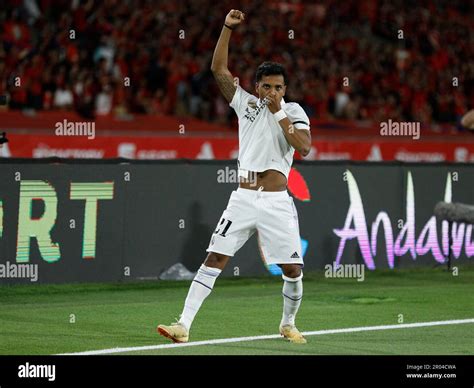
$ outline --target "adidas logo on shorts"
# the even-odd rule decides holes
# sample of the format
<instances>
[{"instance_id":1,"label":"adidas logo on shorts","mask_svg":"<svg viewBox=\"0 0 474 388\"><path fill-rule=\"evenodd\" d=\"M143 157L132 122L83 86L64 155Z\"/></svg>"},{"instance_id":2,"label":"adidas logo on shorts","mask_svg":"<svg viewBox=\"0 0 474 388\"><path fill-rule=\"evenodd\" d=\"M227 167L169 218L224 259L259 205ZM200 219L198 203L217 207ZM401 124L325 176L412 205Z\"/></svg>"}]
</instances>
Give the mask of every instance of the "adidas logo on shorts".
<instances>
[{"instance_id":1,"label":"adidas logo on shorts","mask_svg":"<svg viewBox=\"0 0 474 388\"><path fill-rule=\"evenodd\" d=\"M294 252L291 256L291 258L300 258L297 252Z\"/></svg>"}]
</instances>

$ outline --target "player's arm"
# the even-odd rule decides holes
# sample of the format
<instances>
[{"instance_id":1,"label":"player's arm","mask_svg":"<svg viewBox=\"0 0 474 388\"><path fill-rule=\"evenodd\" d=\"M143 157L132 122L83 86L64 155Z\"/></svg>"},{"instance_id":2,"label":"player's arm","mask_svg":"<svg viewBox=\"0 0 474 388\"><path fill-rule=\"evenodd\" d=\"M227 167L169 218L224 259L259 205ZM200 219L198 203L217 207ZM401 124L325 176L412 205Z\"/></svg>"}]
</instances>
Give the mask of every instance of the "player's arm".
<instances>
[{"instance_id":1,"label":"player's arm","mask_svg":"<svg viewBox=\"0 0 474 388\"><path fill-rule=\"evenodd\" d=\"M461 125L469 129L474 130L474 109L465 114L462 119L461 121Z\"/></svg>"},{"instance_id":2,"label":"player's arm","mask_svg":"<svg viewBox=\"0 0 474 388\"><path fill-rule=\"evenodd\" d=\"M288 117L285 117L279 121L279 123L283 130L286 138L290 145L298 151L303 157L308 155L310 151L311 147L311 134L309 130L305 129L299 129L295 128L291 121L290 121Z\"/></svg>"},{"instance_id":3,"label":"player's arm","mask_svg":"<svg viewBox=\"0 0 474 388\"><path fill-rule=\"evenodd\" d=\"M285 137L290 145L302 155L303 157L308 155L310 151L311 147L311 134L309 130L305 129L297 129L286 115L281 108L280 102L278 102L274 96L269 94L266 98L270 101L268 105L269 110L274 114L277 114L276 118L281 128L283 129Z\"/></svg>"},{"instance_id":4,"label":"player's arm","mask_svg":"<svg viewBox=\"0 0 474 388\"><path fill-rule=\"evenodd\" d=\"M237 27L245 18L245 14L237 10L231 10L225 18L225 24L223 27L214 52L211 67L214 77L225 99L230 103L232 100L236 90L233 77L231 73L228 69L228 50L230 38L233 29Z\"/></svg>"}]
</instances>

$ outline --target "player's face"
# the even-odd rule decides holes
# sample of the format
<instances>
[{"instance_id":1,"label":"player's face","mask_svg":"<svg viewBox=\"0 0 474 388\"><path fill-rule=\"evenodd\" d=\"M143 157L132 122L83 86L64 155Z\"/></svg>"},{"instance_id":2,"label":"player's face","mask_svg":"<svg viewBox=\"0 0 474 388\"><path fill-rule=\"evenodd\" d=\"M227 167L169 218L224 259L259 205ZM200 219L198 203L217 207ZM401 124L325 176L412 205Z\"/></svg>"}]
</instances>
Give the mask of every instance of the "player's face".
<instances>
[{"instance_id":1,"label":"player's face","mask_svg":"<svg viewBox=\"0 0 474 388\"><path fill-rule=\"evenodd\" d=\"M272 94L276 96L279 102L285 94L286 90L286 86L284 83L284 79L282 75L270 75L266 76L262 76L261 80L256 83L256 91L258 94L260 99L264 99L268 94Z\"/></svg>"}]
</instances>

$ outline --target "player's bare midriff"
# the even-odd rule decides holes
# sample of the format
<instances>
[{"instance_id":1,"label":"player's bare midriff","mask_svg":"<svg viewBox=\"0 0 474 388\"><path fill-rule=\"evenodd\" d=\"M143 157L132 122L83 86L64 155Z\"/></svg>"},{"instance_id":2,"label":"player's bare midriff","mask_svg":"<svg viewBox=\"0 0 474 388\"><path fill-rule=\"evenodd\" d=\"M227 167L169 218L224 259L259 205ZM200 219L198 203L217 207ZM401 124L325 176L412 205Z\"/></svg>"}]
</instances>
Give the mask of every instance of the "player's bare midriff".
<instances>
[{"instance_id":1,"label":"player's bare midriff","mask_svg":"<svg viewBox=\"0 0 474 388\"><path fill-rule=\"evenodd\" d=\"M263 187L262 191L285 191L287 188L287 180L285 176L280 172L275 170L267 170L262 172L249 172L249 179L246 181L241 180L239 187L252 190L259 190L259 188Z\"/></svg>"}]
</instances>

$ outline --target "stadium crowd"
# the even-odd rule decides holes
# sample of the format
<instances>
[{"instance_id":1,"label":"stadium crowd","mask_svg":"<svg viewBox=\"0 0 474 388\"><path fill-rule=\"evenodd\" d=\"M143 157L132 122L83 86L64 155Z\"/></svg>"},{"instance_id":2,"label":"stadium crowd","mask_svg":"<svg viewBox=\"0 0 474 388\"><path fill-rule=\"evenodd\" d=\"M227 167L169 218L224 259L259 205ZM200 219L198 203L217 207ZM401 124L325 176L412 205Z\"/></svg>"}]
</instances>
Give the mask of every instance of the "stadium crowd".
<instances>
[{"instance_id":1,"label":"stadium crowd","mask_svg":"<svg viewBox=\"0 0 474 388\"><path fill-rule=\"evenodd\" d=\"M232 34L228 65L245 89L254 91L254 73L257 65L266 60L278 61L286 65L289 75L287 99L299 102L311 117L379 121L387 119L428 123L456 122L466 110L474 106L474 7L472 2L461 0L422 0L415 3L407 0L322 1L321 2L289 1L243 1L240 6L247 16L245 22ZM215 122L229 123L233 115L219 92L210 71L211 58L226 14L233 5L232 1L191 0L165 1L129 0L4 0L0 12L0 94L9 94L9 109L74 109L87 118L99 115L139 113L154 114L160 113L196 117Z\"/></svg>"}]
</instances>

